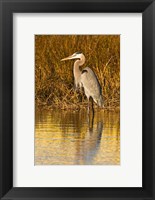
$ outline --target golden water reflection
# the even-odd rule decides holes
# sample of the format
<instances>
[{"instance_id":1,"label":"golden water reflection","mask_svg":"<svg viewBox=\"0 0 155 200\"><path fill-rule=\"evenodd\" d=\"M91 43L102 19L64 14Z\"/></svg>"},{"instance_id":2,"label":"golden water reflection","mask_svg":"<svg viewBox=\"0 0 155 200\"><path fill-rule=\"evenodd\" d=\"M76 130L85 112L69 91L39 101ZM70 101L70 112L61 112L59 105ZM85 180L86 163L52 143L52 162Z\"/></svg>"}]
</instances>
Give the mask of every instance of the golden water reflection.
<instances>
[{"instance_id":1,"label":"golden water reflection","mask_svg":"<svg viewBox=\"0 0 155 200\"><path fill-rule=\"evenodd\" d=\"M68 111L55 110L51 111L36 111L35 138L35 165L120 165L120 117L119 112L95 111L94 117L92 114L88 117L86 110L76 111Z\"/></svg>"}]
</instances>

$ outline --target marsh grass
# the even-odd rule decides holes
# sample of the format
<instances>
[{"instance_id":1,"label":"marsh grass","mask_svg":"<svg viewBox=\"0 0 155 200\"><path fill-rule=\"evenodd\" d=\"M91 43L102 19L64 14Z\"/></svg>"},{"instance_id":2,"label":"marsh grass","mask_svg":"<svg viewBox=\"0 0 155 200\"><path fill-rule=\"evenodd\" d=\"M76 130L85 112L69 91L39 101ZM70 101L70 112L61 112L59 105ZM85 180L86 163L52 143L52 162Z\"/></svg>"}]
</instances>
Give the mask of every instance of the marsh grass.
<instances>
[{"instance_id":1,"label":"marsh grass","mask_svg":"<svg viewBox=\"0 0 155 200\"><path fill-rule=\"evenodd\" d=\"M102 87L102 91L104 99L104 103L105 109L114 109L119 108L120 104L120 35L36 35L35 38L35 106L47 109L59 108L62 109L74 109L85 108L87 104L87 100L83 92L74 91L73 87L74 83L73 76L73 66L74 62L73 60L60 62L60 60L65 57L69 56L75 52L80 51L85 55L86 59L85 63L81 69L87 66L91 68L96 74Z\"/></svg>"}]
</instances>

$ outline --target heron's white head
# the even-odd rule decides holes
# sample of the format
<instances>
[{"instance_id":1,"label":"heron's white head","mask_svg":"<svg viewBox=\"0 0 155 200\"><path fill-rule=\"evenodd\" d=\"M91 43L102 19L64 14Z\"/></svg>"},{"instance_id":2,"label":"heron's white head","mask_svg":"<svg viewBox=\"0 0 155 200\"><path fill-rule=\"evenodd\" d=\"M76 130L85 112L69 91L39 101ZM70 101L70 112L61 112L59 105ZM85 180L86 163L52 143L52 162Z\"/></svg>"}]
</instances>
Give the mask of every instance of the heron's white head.
<instances>
[{"instance_id":1,"label":"heron's white head","mask_svg":"<svg viewBox=\"0 0 155 200\"><path fill-rule=\"evenodd\" d=\"M60 60L62 61L74 59L83 59L84 56L83 53L80 52L76 52L70 56L67 57Z\"/></svg>"}]
</instances>

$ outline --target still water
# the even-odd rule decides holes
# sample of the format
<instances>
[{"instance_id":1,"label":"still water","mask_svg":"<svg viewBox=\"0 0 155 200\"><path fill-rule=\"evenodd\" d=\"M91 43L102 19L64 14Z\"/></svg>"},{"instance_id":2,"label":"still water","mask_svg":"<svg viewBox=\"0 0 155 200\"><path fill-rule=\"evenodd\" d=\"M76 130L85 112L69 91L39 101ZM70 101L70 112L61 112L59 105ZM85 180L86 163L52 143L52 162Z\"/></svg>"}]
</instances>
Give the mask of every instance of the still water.
<instances>
[{"instance_id":1,"label":"still water","mask_svg":"<svg viewBox=\"0 0 155 200\"><path fill-rule=\"evenodd\" d=\"M35 165L120 165L120 112L108 112L101 110L96 110L94 115L92 114L88 117L86 110L75 111L71 110L69 111L55 110L50 111L36 111L35 128Z\"/></svg>"}]
</instances>

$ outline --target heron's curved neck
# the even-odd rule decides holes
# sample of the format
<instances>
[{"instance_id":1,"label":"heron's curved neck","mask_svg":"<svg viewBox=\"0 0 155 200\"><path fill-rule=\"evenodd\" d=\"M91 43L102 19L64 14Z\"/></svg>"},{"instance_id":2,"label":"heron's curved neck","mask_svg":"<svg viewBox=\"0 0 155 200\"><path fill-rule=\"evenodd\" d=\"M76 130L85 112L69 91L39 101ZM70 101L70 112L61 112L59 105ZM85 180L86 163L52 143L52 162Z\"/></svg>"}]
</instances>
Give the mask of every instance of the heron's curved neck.
<instances>
[{"instance_id":1,"label":"heron's curved neck","mask_svg":"<svg viewBox=\"0 0 155 200\"><path fill-rule=\"evenodd\" d=\"M79 66L80 66L78 62L76 62L80 60L76 60L74 63L73 74L74 72L74 77L77 78L81 75L81 72Z\"/></svg>"},{"instance_id":2,"label":"heron's curved neck","mask_svg":"<svg viewBox=\"0 0 155 200\"><path fill-rule=\"evenodd\" d=\"M83 55L83 58L79 60L76 60L74 63L74 67L73 72L74 70L74 76L76 77L81 75L81 71L79 67L80 66L82 66L85 62L85 58Z\"/></svg>"},{"instance_id":3,"label":"heron's curved neck","mask_svg":"<svg viewBox=\"0 0 155 200\"><path fill-rule=\"evenodd\" d=\"M76 60L74 64L79 65L77 66L82 66L85 62L85 57L83 55L82 58L80 60Z\"/></svg>"}]
</instances>

